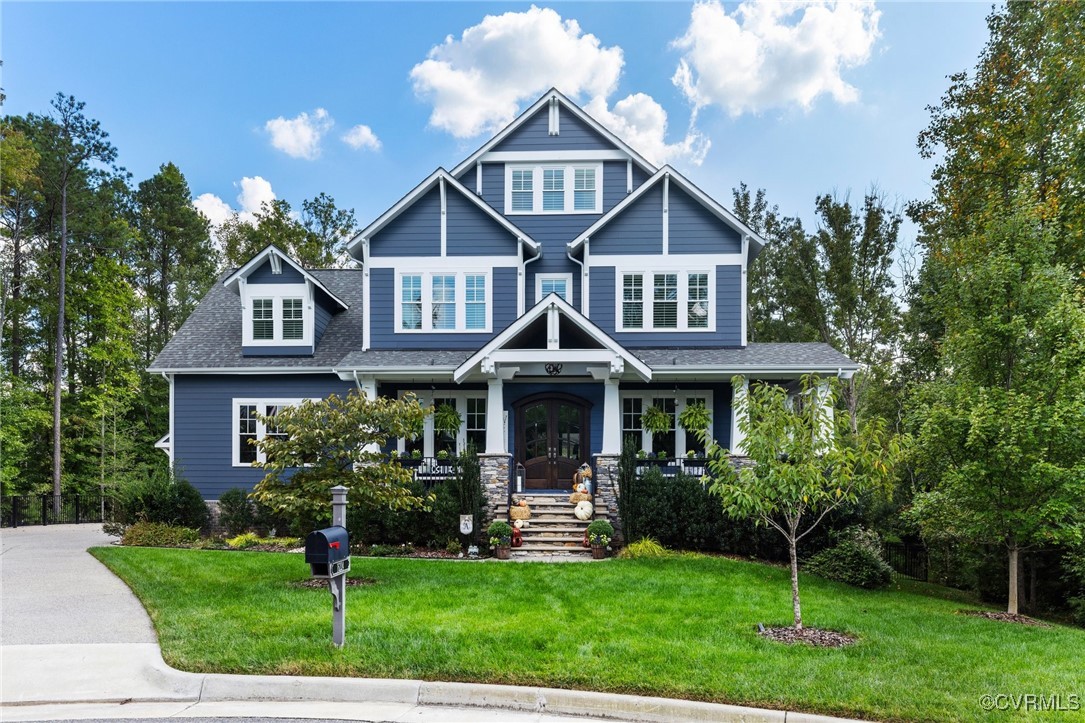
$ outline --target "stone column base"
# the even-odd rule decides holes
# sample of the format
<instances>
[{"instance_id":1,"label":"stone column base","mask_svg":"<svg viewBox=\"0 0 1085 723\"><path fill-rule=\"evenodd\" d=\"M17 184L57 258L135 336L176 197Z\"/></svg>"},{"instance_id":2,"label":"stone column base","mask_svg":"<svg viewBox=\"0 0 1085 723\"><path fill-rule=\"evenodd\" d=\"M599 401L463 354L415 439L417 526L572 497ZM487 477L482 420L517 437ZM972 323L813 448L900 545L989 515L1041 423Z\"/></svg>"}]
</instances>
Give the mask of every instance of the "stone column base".
<instances>
[{"instance_id":1,"label":"stone column base","mask_svg":"<svg viewBox=\"0 0 1085 723\"><path fill-rule=\"evenodd\" d=\"M486 500L485 515L483 522L483 532L496 517L498 509L506 507L508 503L508 497L511 474L511 454L488 454L484 453L478 455L481 472L480 476Z\"/></svg>"},{"instance_id":2,"label":"stone column base","mask_svg":"<svg viewBox=\"0 0 1085 723\"><path fill-rule=\"evenodd\" d=\"M620 543L624 542L618 505L619 488L618 469L619 455L601 455L594 456L594 478L593 482L595 501L596 506L605 505L607 512L607 518L615 528L615 540Z\"/></svg>"}]
</instances>

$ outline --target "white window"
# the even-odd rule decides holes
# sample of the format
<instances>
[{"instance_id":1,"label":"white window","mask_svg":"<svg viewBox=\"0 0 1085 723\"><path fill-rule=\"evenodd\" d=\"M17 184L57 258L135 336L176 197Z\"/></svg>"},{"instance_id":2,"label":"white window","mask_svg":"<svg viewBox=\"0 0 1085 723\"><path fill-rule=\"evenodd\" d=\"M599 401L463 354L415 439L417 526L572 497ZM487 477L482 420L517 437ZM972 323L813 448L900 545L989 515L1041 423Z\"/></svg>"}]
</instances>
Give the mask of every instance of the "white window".
<instances>
[{"instance_id":1,"label":"white window","mask_svg":"<svg viewBox=\"0 0 1085 723\"><path fill-rule=\"evenodd\" d=\"M255 462L266 462L265 454L256 445L257 441L270 437L281 437L286 436L270 421L261 421L257 415L273 416L286 407L300 404L304 399L233 399L232 442L232 466L250 466Z\"/></svg>"},{"instance_id":2,"label":"white window","mask_svg":"<svg viewBox=\"0 0 1085 723\"><path fill-rule=\"evenodd\" d=\"M437 457L440 452L444 456L450 456L463 451L470 445L480 452L485 451L486 435L486 417L487 391L472 391L464 392L439 390L430 392L415 392L421 405L437 407L442 404L454 406L462 421L461 429L454 435L438 431L434 428L432 415L425 418L423 435L413 440L397 439L396 448L400 455L430 458Z\"/></svg>"},{"instance_id":3,"label":"white window","mask_svg":"<svg viewBox=\"0 0 1085 723\"><path fill-rule=\"evenodd\" d=\"M246 346L286 346L313 344L313 308L306 286L298 284L252 284L244 286L243 297L247 310L242 343Z\"/></svg>"},{"instance_id":4,"label":"white window","mask_svg":"<svg viewBox=\"0 0 1085 723\"><path fill-rule=\"evenodd\" d=\"M711 303L714 280L711 273L703 271L664 270L658 272L628 271L618 274L616 295L618 331L714 331L715 323Z\"/></svg>"},{"instance_id":5,"label":"white window","mask_svg":"<svg viewBox=\"0 0 1085 723\"><path fill-rule=\"evenodd\" d=\"M687 406L702 404L711 412L713 408L712 392L706 391L655 392L622 392L622 428L623 444L629 440L640 449L658 456L661 452L666 458L685 457L692 451L695 456L704 453L704 445L694 433L684 430L678 420ZM672 419L670 432L653 434L644 429L642 424L643 412L650 406L654 406L664 411ZM708 432L710 440L713 434L711 421Z\"/></svg>"},{"instance_id":6,"label":"white window","mask_svg":"<svg viewBox=\"0 0 1085 723\"><path fill-rule=\"evenodd\" d=\"M436 332L441 333L472 332L489 332L491 328L492 293L489 273L472 271L399 274L398 279L398 294L399 302L395 307L395 329L401 332Z\"/></svg>"},{"instance_id":7,"label":"white window","mask_svg":"<svg viewBox=\"0 0 1085 723\"><path fill-rule=\"evenodd\" d=\"M505 194L506 214L598 214L602 212L602 181L603 167L601 163L579 163L564 165L547 164L531 165L506 165Z\"/></svg>"},{"instance_id":8,"label":"white window","mask_svg":"<svg viewBox=\"0 0 1085 723\"><path fill-rule=\"evenodd\" d=\"M572 274L566 273L562 274L537 274L535 278L536 282L536 302L540 301L548 295L553 293L558 295L567 302L572 303L571 299L572 293Z\"/></svg>"}]
</instances>

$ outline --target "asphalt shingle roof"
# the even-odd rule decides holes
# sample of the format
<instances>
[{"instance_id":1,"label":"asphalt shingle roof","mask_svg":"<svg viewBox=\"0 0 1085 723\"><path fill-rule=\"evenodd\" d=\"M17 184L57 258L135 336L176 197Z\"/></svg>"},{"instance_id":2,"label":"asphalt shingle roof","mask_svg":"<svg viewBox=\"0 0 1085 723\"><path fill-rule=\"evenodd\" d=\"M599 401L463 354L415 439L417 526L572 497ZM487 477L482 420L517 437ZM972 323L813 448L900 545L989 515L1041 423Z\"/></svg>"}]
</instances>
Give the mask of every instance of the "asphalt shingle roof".
<instances>
[{"instance_id":1,"label":"asphalt shingle roof","mask_svg":"<svg viewBox=\"0 0 1085 723\"><path fill-rule=\"evenodd\" d=\"M248 357L242 355L242 314L240 297L221 283L232 271L219 278L192 314L151 365L150 371L182 371L186 369L254 369L424 367L453 370L473 354L474 350L409 350L397 349L360 351L363 342L362 319L362 274L356 269L314 270L310 272L334 294L351 307L333 316L312 356ZM799 368L806 370L854 369L858 366L843 354L825 343L750 343L746 348L700 348L628 349L656 371L689 367L730 370L739 368L764 369L776 367Z\"/></svg>"}]
</instances>

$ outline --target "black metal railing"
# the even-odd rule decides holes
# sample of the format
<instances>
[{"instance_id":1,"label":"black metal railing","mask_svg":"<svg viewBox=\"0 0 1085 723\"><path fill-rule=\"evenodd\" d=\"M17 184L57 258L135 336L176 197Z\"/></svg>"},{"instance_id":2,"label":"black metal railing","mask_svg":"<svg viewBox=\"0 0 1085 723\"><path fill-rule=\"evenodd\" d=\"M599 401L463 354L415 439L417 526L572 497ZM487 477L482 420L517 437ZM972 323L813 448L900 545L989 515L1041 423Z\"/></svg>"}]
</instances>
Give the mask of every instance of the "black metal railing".
<instances>
[{"instance_id":1,"label":"black metal railing","mask_svg":"<svg viewBox=\"0 0 1085 723\"><path fill-rule=\"evenodd\" d=\"M648 458L637 458L637 475L642 475L653 467L659 467L664 477L673 477L680 471L690 475L699 477L707 473L707 460L703 457L673 457L663 458L652 457Z\"/></svg>"},{"instance_id":2,"label":"black metal railing","mask_svg":"<svg viewBox=\"0 0 1085 723\"><path fill-rule=\"evenodd\" d=\"M929 558L928 551L925 546L918 544L887 542L884 546L884 558L893 570L895 575L915 579L924 582L928 580L929 566Z\"/></svg>"},{"instance_id":3,"label":"black metal railing","mask_svg":"<svg viewBox=\"0 0 1085 723\"><path fill-rule=\"evenodd\" d=\"M0 526L13 527L32 525L99 523L112 519L113 501L109 496L69 494L57 496L47 494L6 497L0 499Z\"/></svg>"},{"instance_id":4,"label":"black metal railing","mask_svg":"<svg viewBox=\"0 0 1085 723\"><path fill-rule=\"evenodd\" d=\"M460 464L456 457L443 458L439 457L412 457L402 456L392 459L403 467L411 470L415 480L423 483L424 487L428 491L438 484L454 477L460 472Z\"/></svg>"}]
</instances>

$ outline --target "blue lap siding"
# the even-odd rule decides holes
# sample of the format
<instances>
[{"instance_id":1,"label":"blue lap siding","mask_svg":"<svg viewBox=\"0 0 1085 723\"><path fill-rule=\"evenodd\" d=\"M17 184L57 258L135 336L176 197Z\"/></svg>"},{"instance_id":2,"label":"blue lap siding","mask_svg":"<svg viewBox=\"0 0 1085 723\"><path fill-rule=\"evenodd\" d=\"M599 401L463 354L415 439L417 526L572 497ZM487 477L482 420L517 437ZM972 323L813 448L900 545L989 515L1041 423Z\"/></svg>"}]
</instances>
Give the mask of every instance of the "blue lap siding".
<instances>
[{"instance_id":1,"label":"blue lap siding","mask_svg":"<svg viewBox=\"0 0 1085 723\"><path fill-rule=\"evenodd\" d=\"M217 500L224 491L236 487L249 489L265 475L259 468L233 467L233 399L323 398L332 393L343 395L356 386L351 382L345 382L331 374L295 375L178 375L174 379L174 425L172 441L176 466L180 475L193 484L206 500Z\"/></svg>"},{"instance_id":2,"label":"blue lap siding","mask_svg":"<svg viewBox=\"0 0 1085 723\"><path fill-rule=\"evenodd\" d=\"M674 254L741 253L741 238L739 232L724 223L696 200L671 183L668 196L669 238L669 253Z\"/></svg>"},{"instance_id":3,"label":"blue lap siding","mask_svg":"<svg viewBox=\"0 0 1085 723\"><path fill-rule=\"evenodd\" d=\"M661 254L663 221L662 204L662 188L658 183L634 201L612 220L594 234L589 242L591 255Z\"/></svg>"},{"instance_id":4,"label":"blue lap siding","mask_svg":"<svg viewBox=\"0 0 1085 723\"><path fill-rule=\"evenodd\" d=\"M380 256L440 256L440 217L441 209L439 189L435 187L415 201L413 205L375 234L370 241L370 255L375 257Z\"/></svg>"},{"instance_id":5,"label":"blue lap siding","mask_svg":"<svg viewBox=\"0 0 1085 723\"><path fill-rule=\"evenodd\" d=\"M549 109L544 106L507 137L490 150L495 151L544 151L567 150L614 150L616 146L564 108L560 109L559 124L559 134L554 136L549 135Z\"/></svg>"},{"instance_id":6,"label":"blue lap siding","mask_svg":"<svg viewBox=\"0 0 1085 723\"><path fill-rule=\"evenodd\" d=\"M271 265L270 261L266 261L251 272L246 278L246 282L250 284L289 284L294 283L303 284L305 280L301 273L286 263L281 264L281 273L277 275L272 273Z\"/></svg>"}]
</instances>

